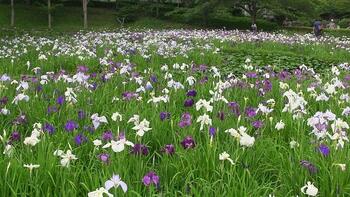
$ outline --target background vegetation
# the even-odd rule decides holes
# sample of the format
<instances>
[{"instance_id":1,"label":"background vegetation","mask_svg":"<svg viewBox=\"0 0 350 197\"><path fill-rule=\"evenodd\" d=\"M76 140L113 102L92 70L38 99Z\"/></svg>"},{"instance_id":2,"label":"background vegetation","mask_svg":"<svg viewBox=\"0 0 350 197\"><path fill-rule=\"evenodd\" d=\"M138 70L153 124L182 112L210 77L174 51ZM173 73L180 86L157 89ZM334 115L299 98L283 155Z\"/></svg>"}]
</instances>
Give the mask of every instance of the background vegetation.
<instances>
[{"instance_id":1,"label":"background vegetation","mask_svg":"<svg viewBox=\"0 0 350 197\"><path fill-rule=\"evenodd\" d=\"M260 30L269 31L273 31L279 29L288 20L291 26L286 29L296 32L310 32L312 24L315 19L323 20L324 24L333 19L342 30L330 31L333 35L349 35L350 33L346 28L350 26L350 3L346 0L338 0L334 1L326 0L216 0L184 0L180 1L162 0L136 0L94 1L88 1L87 18L86 26L92 28L114 28L122 26L133 26L132 23L136 23L136 26L140 26L140 20L147 23L141 25L147 27L167 25L177 27L243 29L249 29L252 23L256 23ZM11 27L12 7L14 14L12 26L27 29L46 29L51 22L51 27L56 30L70 31L81 29L84 25L84 14L81 1L43 0L24 0L13 2L13 6L11 6L11 0L2 0L0 3L0 27ZM48 15L52 16L49 23ZM153 24L148 23L157 19ZM178 23L187 25L181 25L177 26ZM146 19L153 18L147 21Z\"/></svg>"}]
</instances>

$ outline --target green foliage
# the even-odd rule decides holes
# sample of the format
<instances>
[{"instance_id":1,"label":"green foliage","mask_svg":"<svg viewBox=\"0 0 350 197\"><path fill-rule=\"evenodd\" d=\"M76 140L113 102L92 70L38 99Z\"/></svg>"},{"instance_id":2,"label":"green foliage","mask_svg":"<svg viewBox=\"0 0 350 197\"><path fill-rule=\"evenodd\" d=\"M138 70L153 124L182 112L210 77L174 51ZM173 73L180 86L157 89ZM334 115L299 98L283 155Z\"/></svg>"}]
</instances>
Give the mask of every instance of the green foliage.
<instances>
[{"instance_id":1,"label":"green foliage","mask_svg":"<svg viewBox=\"0 0 350 197\"><path fill-rule=\"evenodd\" d=\"M247 17L237 17L232 15L229 8L221 6L219 6L209 15L207 21L207 25L202 19L200 12L194 12L193 9L183 8L178 8L171 12L167 13L167 17L172 20L179 22L187 23L197 25L199 25L211 28L215 28L238 29L249 29L251 25L251 19ZM264 20L258 19L257 24L258 28L267 31L272 31L278 28L277 24Z\"/></svg>"},{"instance_id":2,"label":"green foliage","mask_svg":"<svg viewBox=\"0 0 350 197\"><path fill-rule=\"evenodd\" d=\"M222 7L218 9L217 9L211 16L209 20L210 27L217 28L222 28L224 27L228 29L250 29L251 23L251 19L247 17L236 17L232 16L229 12L229 9L226 7ZM270 22L266 20L259 19L258 18L256 22L258 29L266 31L272 31L277 29L278 27L276 23Z\"/></svg>"},{"instance_id":3,"label":"green foliage","mask_svg":"<svg viewBox=\"0 0 350 197\"><path fill-rule=\"evenodd\" d=\"M347 0L320 0L319 4L318 9L320 16L322 16L326 18L339 17L350 16L350 2Z\"/></svg>"},{"instance_id":4,"label":"green foliage","mask_svg":"<svg viewBox=\"0 0 350 197\"><path fill-rule=\"evenodd\" d=\"M345 18L341 20L338 22L338 25L342 28L346 28L350 27L350 18Z\"/></svg>"},{"instance_id":5,"label":"green foliage","mask_svg":"<svg viewBox=\"0 0 350 197\"><path fill-rule=\"evenodd\" d=\"M175 29L184 29L182 28L190 29L195 27L195 26L182 23L173 22L168 20L163 20L154 18L144 17L142 18L137 20L137 21L127 24L126 25L127 28L132 29Z\"/></svg>"},{"instance_id":6,"label":"green foliage","mask_svg":"<svg viewBox=\"0 0 350 197\"><path fill-rule=\"evenodd\" d=\"M51 1L51 6L49 10L48 7L48 2L46 1L36 1L35 4L37 6L43 11L50 12L51 14L55 14L55 11L56 13L58 9L63 7L64 5L65 4L58 2L60 1Z\"/></svg>"},{"instance_id":7,"label":"green foliage","mask_svg":"<svg viewBox=\"0 0 350 197\"><path fill-rule=\"evenodd\" d=\"M239 67L233 65L241 65L245 64L245 60L249 58L253 61L253 65L270 65L274 66L276 70L292 70L298 67L302 64L313 67L316 71L321 73L326 72L330 65L337 65L341 63L346 62L350 59L350 53L344 50L335 50L329 45L309 45L305 46L296 44L292 45L288 45L272 42L246 42L244 43L233 43L224 47L222 51L223 55L223 70L229 72L242 73Z\"/></svg>"},{"instance_id":8,"label":"green foliage","mask_svg":"<svg viewBox=\"0 0 350 197\"><path fill-rule=\"evenodd\" d=\"M136 20L140 17L143 17L143 7L139 4L135 4L137 5L124 6L118 9L117 10L115 16L116 14L117 19L122 20L124 19L126 23L127 22L132 22Z\"/></svg>"},{"instance_id":9,"label":"green foliage","mask_svg":"<svg viewBox=\"0 0 350 197\"><path fill-rule=\"evenodd\" d=\"M47 30L47 10L37 6L19 5L15 5L15 27L27 30ZM53 30L62 32L63 31L67 32L78 31L82 29L83 19L82 7L68 7L57 7L54 14L53 23ZM117 22L115 21L114 10L97 8L92 8L88 7L89 15L89 24L92 29L97 28L113 28L117 27ZM0 27L5 28L10 27L10 12L9 5L0 4Z\"/></svg>"},{"instance_id":10,"label":"green foliage","mask_svg":"<svg viewBox=\"0 0 350 197\"><path fill-rule=\"evenodd\" d=\"M350 34L350 29L324 29L323 32L327 35L338 37L345 36L349 36ZM286 30L292 33L311 33L313 32L313 28L311 27L299 26L295 26L297 27L285 27Z\"/></svg>"}]
</instances>

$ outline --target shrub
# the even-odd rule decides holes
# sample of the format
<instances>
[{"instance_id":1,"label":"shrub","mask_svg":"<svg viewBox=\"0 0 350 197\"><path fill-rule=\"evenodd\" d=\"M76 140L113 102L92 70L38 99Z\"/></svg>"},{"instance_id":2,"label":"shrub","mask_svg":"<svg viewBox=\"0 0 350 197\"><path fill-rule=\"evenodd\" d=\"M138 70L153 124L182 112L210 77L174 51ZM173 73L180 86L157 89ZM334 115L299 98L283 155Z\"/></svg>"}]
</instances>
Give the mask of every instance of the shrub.
<instances>
[{"instance_id":1,"label":"shrub","mask_svg":"<svg viewBox=\"0 0 350 197\"><path fill-rule=\"evenodd\" d=\"M205 27L214 28L238 29L250 29L251 25L251 19L248 17L238 17L234 16L229 13L229 9L222 8L218 9L213 13L209 15L208 21L205 25L201 15L193 13L191 8L179 8L167 13L166 16L171 20L178 22L186 23L196 25L200 25ZM272 31L277 29L278 25L274 23L264 20L258 19L257 24L258 28L267 31Z\"/></svg>"},{"instance_id":2,"label":"shrub","mask_svg":"<svg viewBox=\"0 0 350 197\"><path fill-rule=\"evenodd\" d=\"M227 29L250 29L251 25L251 19L248 17L237 17L223 18L215 16L210 18L210 26L214 28L221 28L225 27ZM264 20L257 20L257 23L258 29L266 31L272 31L277 29L277 24Z\"/></svg>"},{"instance_id":3,"label":"shrub","mask_svg":"<svg viewBox=\"0 0 350 197\"><path fill-rule=\"evenodd\" d=\"M338 24L341 28L346 28L350 27L350 18L345 18L341 20L340 20Z\"/></svg>"}]
</instances>

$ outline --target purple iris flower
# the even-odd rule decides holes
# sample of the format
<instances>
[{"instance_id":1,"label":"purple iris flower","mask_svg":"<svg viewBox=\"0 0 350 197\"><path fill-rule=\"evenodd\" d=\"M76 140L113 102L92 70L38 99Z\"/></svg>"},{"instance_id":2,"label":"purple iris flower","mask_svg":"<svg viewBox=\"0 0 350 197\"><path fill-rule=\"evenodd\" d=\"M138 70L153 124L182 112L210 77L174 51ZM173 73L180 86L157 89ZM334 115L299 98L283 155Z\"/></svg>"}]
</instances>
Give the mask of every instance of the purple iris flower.
<instances>
[{"instance_id":1,"label":"purple iris flower","mask_svg":"<svg viewBox=\"0 0 350 197\"><path fill-rule=\"evenodd\" d=\"M158 80L157 76L153 74L154 75L151 75L150 79L153 83L157 83L158 81Z\"/></svg>"},{"instance_id":2,"label":"purple iris flower","mask_svg":"<svg viewBox=\"0 0 350 197\"><path fill-rule=\"evenodd\" d=\"M278 76L281 81L284 81L289 79L290 77L290 76L289 72L285 71L280 71L282 72L278 73Z\"/></svg>"},{"instance_id":3,"label":"purple iris flower","mask_svg":"<svg viewBox=\"0 0 350 197\"><path fill-rule=\"evenodd\" d=\"M84 119L85 117L85 112L83 110L79 110L78 113L78 118L80 119Z\"/></svg>"},{"instance_id":4,"label":"purple iris flower","mask_svg":"<svg viewBox=\"0 0 350 197\"><path fill-rule=\"evenodd\" d=\"M65 126L65 130L69 132L71 132L76 129L78 128L78 124L74 121L72 120L70 120L66 122Z\"/></svg>"},{"instance_id":5,"label":"purple iris flower","mask_svg":"<svg viewBox=\"0 0 350 197\"><path fill-rule=\"evenodd\" d=\"M48 114L54 113L58 111L58 108L55 106L48 106L47 111Z\"/></svg>"},{"instance_id":6,"label":"purple iris flower","mask_svg":"<svg viewBox=\"0 0 350 197\"><path fill-rule=\"evenodd\" d=\"M162 150L162 152L166 153L164 154L173 155L175 152L175 146L172 144L168 144L164 146Z\"/></svg>"},{"instance_id":7,"label":"purple iris flower","mask_svg":"<svg viewBox=\"0 0 350 197\"><path fill-rule=\"evenodd\" d=\"M317 169L315 165L314 165L310 162L306 160L302 160L300 161L300 165L301 165L307 169L308 169L308 170L311 174L315 174L317 171Z\"/></svg>"},{"instance_id":8,"label":"purple iris flower","mask_svg":"<svg viewBox=\"0 0 350 197\"><path fill-rule=\"evenodd\" d=\"M228 106L236 116L239 116L240 114L240 107L238 103L234 102L230 102L229 101Z\"/></svg>"},{"instance_id":9,"label":"purple iris flower","mask_svg":"<svg viewBox=\"0 0 350 197\"><path fill-rule=\"evenodd\" d=\"M186 136L188 137L185 137L181 143L181 145L182 145L184 149L188 149L193 148L196 146L195 142L191 136Z\"/></svg>"},{"instance_id":10,"label":"purple iris flower","mask_svg":"<svg viewBox=\"0 0 350 197\"><path fill-rule=\"evenodd\" d=\"M83 127L83 130L87 131L91 133L93 133L95 131L94 127L86 125Z\"/></svg>"},{"instance_id":11,"label":"purple iris flower","mask_svg":"<svg viewBox=\"0 0 350 197\"><path fill-rule=\"evenodd\" d=\"M210 127L209 130L209 134L212 138L213 137L216 135L216 128L214 127Z\"/></svg>"},{"instance_id":12,"label":"purple iris flower","mask_svg":"<svg viewBox=\"0 0 350 197\"><path fill-rule=\"evenodd\" d=\"M109 157L110 157L108 153L102 153L98 155L98 157L102 162L106 164L109 163Z\"/></svg>"},{"instance_id":13,"label":"purple iris flower","mask_svg":"<svg viewBox=\"0 0 350 197\"><path fill-rule=\"evenodd\" d=\"M125 139L125 132L120 132L118 136L118 140Z\"/></svg>"},{"instance_id":14,"label":"purple iris flower","mask_svg":"<svg viewBox=\"0 0 350 197\"><path fill-rule=\"evenodd\" d=\"M328 126L327 123L322 123L324 124L318 123L316 124L315 125L316 129L321 132L322 131L326 130Z\"/></svg>"},{"instance_id":15,"label":"purple iris flower","mask_svg":"<svg viewBox=\"0 0 350 197\"><path fill-rule=\"evenodd\" d=\"M88 71L90 69L88 67L83 65L79 65L77 69L77 72L81 72L84 73Z\"/></svg>"},{"instance_id":16,"label":"purple iris flower","mask_svg":"<svg viewBox=\"0 0 350 197\"><path fill-rule=\"evenodd\" d=\"M194 101L191 97L191 99L186 99L184 103L184 106L187 107L192 107L194 105Z\"/></svg>"},{"instance_id":17,"label":"purple iris flower","mask_svg":"<svg viewBox=\"0 0 350 197\"><path fill-rule=\"evenodd\" d=\"M189 90L186 95L189 97L195 97L197 94L196 90L192 89L193 90Z\"/></svg>"},{"instance_id":18,"label":"purple iris flower","mask_svg":"<svg viewBox=\"0 0 350 197\"><path fill-rule=\"evenodd\" d=\"M36 86L35 91L38 93L42 91L43 90L43 86L40 84Z\"/></svg>"},{"instance_id":19,"label":"purple iris flower","mask_svg":"<svg viewBox=\"0 0 350 197\"><path fill-rule=\"evenodd\" d=\"M0 105L6 105L8 101L8 97L6 96L2 96L4 97L0 98Z\"/></svg>"},{"instance_id":20,"label":"purple iris flower","mask_svg":"<svg viewBox=\"0 0 350 197\"><path fill-rule=\"evenodd\" d=\"M166 119L170 119L171 114L168 112L160 112L160 120L163 121Z\"/></svg>"},{"instance_id":21,"label":"purple iris flower","mask_svg":"<svg viewBox=\"0 0 350 197\"><path fill-rule=\"evenodd\" d=\"M146 90L152 90L153 88L152 84L148 82L145 87Z\"/></svg>"},{"instance_id":22,"label":"purple iris flower","mask_svg":"<svg viewBox=\"0 0 350 197\"><path fill-rule=\"evenodd\" d=\"M259 120L255 120L257 121L252 122L252 126L256 129L262 128L263 126L263 122Z\"/></svg>"},{"instance_id":23,"label":"purple iris flower","mask_svg":"<svg viewBox=\"0 0 350 197\"><path fill-rule=\"evenodd\" d=\"M10 140L11 142L15 141L19 141L21 136L19 132L18 131L14 131L11 133Z\"/></svg>"},{"instance_id":24,"label":"purple iris flower","mask_svg":"<svg viewBox=\"0 0 350 197\"><path fill-rule=\"evenodd\" d=\"M264 80L263 81L263 88L264 92L268 92L272 90L272 84L270 80L266 79Z\"/></svg>"},{"instance_id":25,"label":"purple iris flower","mask_svg":"<svg viewBox=\"0 0 350 197\"><path fill-rule=\"evenodd\" d=\"M97 77L97 73L91 73L90 76L90 78L96 78Z\"/></svg>"},{"instance_id":26,"label":"purple iris flower","mask_svg":"<svg viewBox=\"0 0 350 197\"><path fill-rule=\"evenodd\" d=\"M136 78L140 76L140 73L139 72L135 72L135 71L131 73L132 78Z\"/></svg>"},{"instance_id":27,"label":"purple iris flower","mask_svg":"<svg viewBox=\"0 0 350 197\"><path fill-rule=\"evenodd\" d=\"M345 75L344 80L349 81L350 81L350 74L346 74L348 75Z\"/></svg>"},{"instance_id":28,"label":"purple iris flower","mask_svg":"<svg viewBox=\"0 0 350 197\"><path fill-rule=\"evenodd\" d=\"M102 135L102 140L107 141L111 141L113 139L113 135L112 131L109 130L105 131Z\"/></svg>"},{"instance_id":29,"label":"purple iris flower","mask_svg":"<svg viewBox=\"0 0 350 197\"><path fill-rule=\"evenodd\" d=\"M203 77L200 81L199 80L200 84L203 84L207 82L208 81L208 77L207 76Z\"/></svg>"},{"instance_id":30,"label":"purple iris flower","mask_svg":"<svg viewBox=\"0 0 350 197\"><path fill-rule=\"evenodd\" d=\"M146 145L140 144L135 144L134 147L132 147L131 153L137 155L144 155L144 156L148 155L149 151Z\"/></svg>"},{"instance_id":31,"label":"purple iris flower","mask_svg":"<svg viewBox=\"0 0 350 197\"><path fill-rule=\"evenodd\" d=\"M219 111L221 112L218 112L217 117L221 120L223 121L225 118L225 113L223 111Z\"/></svg>"},{"instance_id":32,"label":"purple iris flower","mask_svg":"<svg viewBox=\"0 0 350 197\"><path fill-rule=\"evenodd\" d=\"M89 88L94 91L95 90L97 89L98 85L96 82L93 82Z\"/></svg>"},{"instance_id":33,"label":"purple iris flower","mask_svg":"<svg viewBox=\"0 0 350 197\"><path fill-rule=\"evenodd\" d=\"M245 111L247 117L251 118L252 117L256 116L257 114L257 109L256 108L248 107L247 107Z\"/></svg>"},{"instance_id":34,"label":"purple iris flower","mask_svg":"<svg viewBox=\"0 0 350 197\"><path fill-rule=\"evenodd\" d=\"M60 96L56 99L58 100L56 101L58 105L63 105L65 100L65 97L64 96Z\"/></svg>"},{"instance_id":35,"label":"purple iris flower","mask_svg":"<svg viewBox=\"0 0 350 197\"><path fill-rule=\"evenodd\" d=\"M199 71L205 72L207 69L207 65L206 65L203 64L199 65L199 69L198 67Z\"/></svg>"},{"instance_id":36,"label":"purple iris flower","mask_svg":"<svg viewBox=\"0 0 350 197\"><path fill-rule=\"evenodd\" d=\"M298 80L301 80L303 75L302 74L302 70L298 69L295 69L294 74Z\"/></svg>"},{"instance_id":37,"label":"purple iris flower","mask_svg":"<svg viewBox=\"0 0 350 197\"><path fill-rule=\"evenodd\" d=\"M186 112L187 113L183 113L181 119L181 121L179 123L179 127L182 128L187 127L185 126L189 126L193 123L191 121L191 117L190 113Z\"/></svg>"},{"instance_id":38,"label":"purple iris flower","mask_svg":"<svg viewBox=\"0 0 350 197\"><path fill-rule=\"evenodd\" d=\"M248 78L257 78L257 73L255 72L248 72L245 74L247 77Z\"/></svg>"},{"instance_id":39,"label":"purple iris flower","mask_svg":"<svg viewBox=\"0 0 350 197\"><path fill-rule=\"evenodd\" d=\"M86 142L87 141L87 137L82 134L79 134L75 136L74 140L75 142L78 146Z\"/></svg>"},{"instance_id":40,"label":"purple iris flower","mask_svg":"<svg viewBox=\"0 0 350 197\"><path fill-rule=\"evenodd\" d=\"M49 123L46 123L44 126L44 131L49 132L47 133L52 134L56 131L55 130L54 126Z\"/></svg>"},{"instance_id":41,"label":"purple iris flower","mask_svg":"<svg viewBox=\"0 0 350 197\"><path fill-rule=\"evenodd\" d=\"M142 181L145 186L151 186L149 185L153 184L158 187L159 185L159 176L154 172L152 171L148 173L143 177Z\"/></svg>"},{"instance_id":42,"label":"purple iris flower","mask_svg":"<svg viewBox=\"0 0 350 197\"><path fill-rule=\"evenodd\" d=\"M324 144L321 144L318 148L318 149L322 154L324 156L328 156L330 154L330 150L328 146Z\"/></svg>"},{"instance_id":43,"label":"purple iris flower","mask_svg":"<svg viewBox=\"0 0 350 197\"><path fill-rule=\"evenodd\" d=\"M20 115L16 117L13 121L13 124L18 125L22 125L27 123L27 118L25 114L20 114Z\"/></svg>"},{"instance_id":44,"label":"purple iris flower","mask_svg":"<svg viewBox=\"0 0 350 197\"><path fill-rule=\"evenodd\" d=\"M138 94L137 93L129 92L126 92L122 93L122 95L123 99L129 101L134 98L137 98L138 96Z\"/></svg>"}]
</instances>

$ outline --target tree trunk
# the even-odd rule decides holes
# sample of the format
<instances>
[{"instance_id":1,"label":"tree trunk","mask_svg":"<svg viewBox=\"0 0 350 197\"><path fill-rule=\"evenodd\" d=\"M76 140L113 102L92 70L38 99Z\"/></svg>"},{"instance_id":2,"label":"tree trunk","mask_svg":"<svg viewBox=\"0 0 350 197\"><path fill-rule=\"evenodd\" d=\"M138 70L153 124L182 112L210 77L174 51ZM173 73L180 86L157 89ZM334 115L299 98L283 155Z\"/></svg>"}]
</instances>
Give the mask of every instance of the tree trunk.
<instances>
[{"instance_id":1,"label":"tree trunk","mask_svg":"<svg viewBox=\"0 0 350 197\"><path fill-rule=\"evenodd\" d=\"M11 25L13 28L14 24L15 15L14 8L14 0L11 0Z\"/></svg>"},{"instance_id":2,"label":"tree trunk","mask_svg":"<svg viewBox=\"0 0 350 197\"><path fill-rule=\"evenodd\" d=\"M257 12L257 6L255 0L252 5L252 20L253 24L256 24Z\"/></svg>"},{"instance_id":3,"label":"tree trunk","mask_svg":"<svg viewBox=\"0 0 350 197\"><path fill-rule=\"evenodd\" d=\"M48 28L51 29L51 0L48 0Z\"/></svg>"},{"instance_id":4,"label":"tree trunk","mask_svg":"<svg viewBox=\"0 0 350 197\"><path fill-rule=\"evenodd\" d=\"M83 2L83 7L84 21L84 28L87 28L88 24L87 23L87 8L88 0L82 0Z\"/></svg>"},{"instance_id":5,"label":"tree trunk","mask_svg":"<svg viewBox=\"0 0 350 197\"><path fill-rule=\"evenodd\" d=\"M252 24L256 24L257 16L256 12L255 14L254 12L251 17L252 23Z\"/></svg>"}]
</instances>

